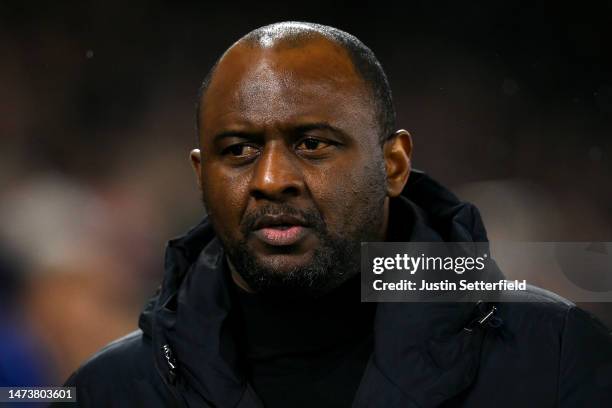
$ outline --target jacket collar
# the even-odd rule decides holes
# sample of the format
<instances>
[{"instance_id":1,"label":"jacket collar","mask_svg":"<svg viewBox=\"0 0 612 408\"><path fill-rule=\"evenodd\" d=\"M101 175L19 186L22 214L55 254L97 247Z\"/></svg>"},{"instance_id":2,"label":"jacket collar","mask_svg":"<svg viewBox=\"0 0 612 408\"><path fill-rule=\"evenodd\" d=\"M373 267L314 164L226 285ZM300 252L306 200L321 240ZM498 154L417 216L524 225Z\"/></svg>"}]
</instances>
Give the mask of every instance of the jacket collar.
<instances>
[{"instance_id":1,"label":"jacket collar","mask_svg":"<svg viewBox=\"0 0 612 408\"><path fill-rule=\"evenodd\" d=\"M486 306L473 303L442 303L438 302L422 303L393 303L378 303L375 324L375 346L354 402L353 407L434 407L458 395L472 383L477 372L481 347L485 332L481 330L469 332L463 329ZM411 191L411 196L417 195L423 205L428 205L429 213L405 196L394 202L392 209L393 225L407 225L412 219L412 226L408 240L413 242L460 241L486 241L486 233L476 209L470 204L462 203L448 191L446 206L439 202L429 202L426 191ZM447 191L427 177L421 174L411 186L416 190L436 188ZM455 224L441 230L446 236L432 228L435 219L439 226ZM495 270L495 277L501 277Z\"/></svg>"}]
</instances>

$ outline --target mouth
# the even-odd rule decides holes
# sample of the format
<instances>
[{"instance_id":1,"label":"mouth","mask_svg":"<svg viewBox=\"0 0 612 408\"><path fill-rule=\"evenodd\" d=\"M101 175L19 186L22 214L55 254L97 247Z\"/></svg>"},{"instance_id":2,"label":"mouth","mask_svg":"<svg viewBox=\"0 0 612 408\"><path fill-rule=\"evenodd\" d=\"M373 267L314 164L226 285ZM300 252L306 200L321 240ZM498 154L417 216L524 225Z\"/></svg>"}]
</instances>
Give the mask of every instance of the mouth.
<instances>
[{"instance_id":1,"label":"mouth","mask_svg":"<svg viewBox=\"0 0 612 408\"><path fill-rule=\"evenodd\" d=\"M309 229L304 221L297 217L286 215L267 215L260 218L254 225L254 235L260 240L266 244L273 246L286 246L295 245L307 235Z\"/></svg>"}]
</instances>

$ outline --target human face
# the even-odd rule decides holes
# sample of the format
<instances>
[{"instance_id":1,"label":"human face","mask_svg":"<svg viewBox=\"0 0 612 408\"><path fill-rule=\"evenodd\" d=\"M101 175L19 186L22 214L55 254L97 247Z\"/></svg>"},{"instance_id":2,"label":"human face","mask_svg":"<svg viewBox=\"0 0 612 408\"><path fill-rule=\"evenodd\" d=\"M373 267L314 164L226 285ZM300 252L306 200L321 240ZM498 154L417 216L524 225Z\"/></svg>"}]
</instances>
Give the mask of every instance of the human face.
<instances>
[{"instance_id":1,"label":"human face","mask_svg":"<svg viewBox=\"0 0 612 408\"><path fill-rule=\"evenodd\" d=\"M244 44L235 45L221 59L205 96L200 114L200 134L201 152L192 152L192 159L200 180L203 198L210 220L233 265L248 288L255 291L288 288L321 291L335 287L359 271L359 242L383 240L386 228L387 192L385 165L372 103L366 87L343 49L322 38L298 47L257 47Z\"/></svg>"}]
</instances>

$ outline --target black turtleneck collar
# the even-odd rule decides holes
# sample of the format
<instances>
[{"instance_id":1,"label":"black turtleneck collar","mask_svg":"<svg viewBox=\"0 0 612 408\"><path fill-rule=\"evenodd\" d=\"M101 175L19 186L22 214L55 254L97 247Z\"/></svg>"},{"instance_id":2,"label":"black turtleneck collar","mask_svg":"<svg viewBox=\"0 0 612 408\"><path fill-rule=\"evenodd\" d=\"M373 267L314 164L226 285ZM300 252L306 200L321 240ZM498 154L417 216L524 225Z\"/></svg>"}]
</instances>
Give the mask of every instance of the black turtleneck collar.
<instances>
[{"instance_id":1,"label":"black turtleneck collar","mask_svg":"<svg viewBox=\"0 0 612 408\"><path fill-rule=\"evenodd\" d=\"M244 349L249 358L262 359L280 356L321 352L355 340L371 333L376 304L360 303L360 280L358 274L337 289L319 298L299 299L275 299L246 292L236 287L233 294L235 305L240 312L244 333L243 341Z\"/></svg>"},{"instance_id":2,"label":"black turtleneck collar","mask_svg":"<svg viewBox=\"0 0 612 408\"><path fill-rule=\"evenodd\" d=\"M373 348L373 326L376 304L360 303L360 278L356 276L329 294L315 299L274 299L245 292L235 286L232 295L235 314L234 327L247 375L255 390L264 402L264 406L275 407L350 406Z\"/></svg>"}]
</instances>

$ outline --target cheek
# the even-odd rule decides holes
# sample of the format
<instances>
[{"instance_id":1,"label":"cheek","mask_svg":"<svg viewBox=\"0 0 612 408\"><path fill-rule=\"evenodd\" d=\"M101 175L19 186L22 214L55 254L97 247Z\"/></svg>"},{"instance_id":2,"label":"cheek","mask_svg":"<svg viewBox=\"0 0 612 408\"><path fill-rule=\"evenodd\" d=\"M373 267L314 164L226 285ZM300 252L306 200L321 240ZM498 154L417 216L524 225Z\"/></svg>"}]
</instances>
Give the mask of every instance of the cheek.
<instances>
[{"instance_id":1,"label":"cheek","mask_svg":"<svg viewBox=\"0 0 612 408\"><path fill-rule=\"evenodd\" d=\"M220 171L211 166L211 168L203 167L204 175L202 189L203 197L209 212L209 216L219 235L226 236L235 236L239 231L238 227L248 199L248 177L243 175Z\"/></svg>"},{"instance_id":2,"label":"cheek","mask_svg":"<svg viewBox=\"0 0 612 408\"><path fill-rule=\"evenodd\" d=\"M330 232L341 233L356 229L359 223L363 221L364 217L371 218L377 210L380 196L384 196L386 191L383 167L379 164L382 157L378 158L358 158L342 166L335 166L334 169L329 169L326 173L334 176L315 180L317 187L316 194L319 208L328 227Z\"/></svg>"}]
</instances>

